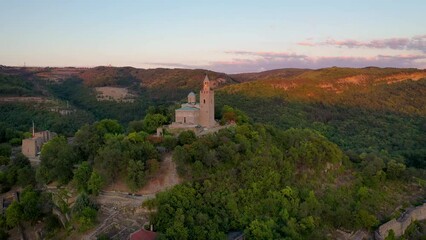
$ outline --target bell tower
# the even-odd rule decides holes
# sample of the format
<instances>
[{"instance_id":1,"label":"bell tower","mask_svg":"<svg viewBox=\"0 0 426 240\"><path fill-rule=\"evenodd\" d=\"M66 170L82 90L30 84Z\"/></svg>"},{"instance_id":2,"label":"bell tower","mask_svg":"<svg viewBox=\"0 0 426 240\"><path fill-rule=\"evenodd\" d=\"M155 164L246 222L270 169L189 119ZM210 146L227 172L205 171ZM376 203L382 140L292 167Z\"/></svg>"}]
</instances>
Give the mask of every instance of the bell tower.
<instances>
[{"instance_id":1,"label":"bell tower","mask_svg":"<svg viewBox=\"0 0 426 240\"><path fill-rule=\"evenodd\" d=\"M200 91L200 115L199 117L200 121L200 125L203 127L209 128L214 126L215 125L214 114L214 92L211 88L211 83L207 75L207 73L203 82L203 86L201 90Z\"/></svg>"}]
</instances>

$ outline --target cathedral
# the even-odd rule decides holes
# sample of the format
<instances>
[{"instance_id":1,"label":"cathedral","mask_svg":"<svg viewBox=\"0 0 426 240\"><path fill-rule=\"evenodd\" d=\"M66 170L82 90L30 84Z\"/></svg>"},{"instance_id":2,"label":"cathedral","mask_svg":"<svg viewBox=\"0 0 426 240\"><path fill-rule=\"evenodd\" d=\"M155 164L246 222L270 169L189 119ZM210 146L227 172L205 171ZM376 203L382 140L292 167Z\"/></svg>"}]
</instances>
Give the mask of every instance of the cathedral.
<instances>
[{"instance_id":1,"label":"cathedral","mask_svg":"<svg viewBox=\"0 0 426 240\"><path fill-rule=\"evenodd\" d=\"M204 128L210 128L215 126L216 124L214 117L214 91L212 88L212 83L206 74L204 81L202 89L200 91L200 101L198 104L196 101L196 96L194 92L189 93L187 99L187 103L182 104L180 108L175 110L175 121L172 125L175 127L189 127L200 126Z\"/></svg>"}]
</instances>

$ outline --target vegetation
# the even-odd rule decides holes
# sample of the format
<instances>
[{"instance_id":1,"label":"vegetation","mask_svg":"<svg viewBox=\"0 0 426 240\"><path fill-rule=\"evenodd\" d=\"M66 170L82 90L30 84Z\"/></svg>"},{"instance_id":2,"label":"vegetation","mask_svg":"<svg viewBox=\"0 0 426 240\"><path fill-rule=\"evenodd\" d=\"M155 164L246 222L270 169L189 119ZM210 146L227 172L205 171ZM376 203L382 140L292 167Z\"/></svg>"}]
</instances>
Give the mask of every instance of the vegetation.
<instances>
[{"instance_id":1,"label":"vegetation","mask_svg":"<svg viewBox=\"0 0 426 240\"><path fill-rule=\"evenodd\" d=\"M0 96L35 96L42 95L42 92L39 86L42 83L39 81L27 81L21 77L10 75L8 75L0 74Z\"/></svg>"},{"instance_id":2,"label":"vegetation","mask_svg":"<svg viewBox=\"0 0 426 240\"><path fill-rule=\"evenodd\" d=\"M94 90L84 85L81 80L75 79L69 79L59 84L52 83L49 87L50 90L54 96L65 101L69 101L69 103L76 107L92 114L96 120L107 119L105 118L117 119L122 123L127 123L138 118L145 115L146 110L151 103L148 99L141 99L134 102L130 102L98 101L96 98L96 94Z\"/></svg>"},{"instance_id":3,"label":"vegetation","mask_svg":"<svg viewBox=\"0 0 426 240\"><path fill-rule=\"evenodd\" d=\"M292 127L315 129L328 138L339 145L343 150L358 153L375 153L384 156L389 154L395 157L401 157L405 160L407 165L419 168L426 168L426 151L424 143L426 139L426 119L425 115L407 114L390 111L383 104L383 109L369 109L361 105L369 106L371 98L367 96L351 100L361 107L311 102L291 101L278 97L248 97L244 95L219 92L217 97L218 101L217 109L231 102L235 108L241 109L249 115L253 122L271 124L281 129L288 129ZM412 96L407 92L406 98ZM399 107L404 108L405 104Z\"/></svg>"},{"instance_id":4,"label":"vegetation","mask_svg":"<svg viewBox=\"0 0 426 240\"><path fill-rule=\"evenodd\" d=\"M89 191L94 194L97 195L103 185L113 183L127 175L126 181L131 190L136 191L144 184L149 173L152 173L153 169L148 167L150 162L159 160L159 156L153 144L147 140L147 134L143 132L132 132L124 135L124 128L115 120L106 119L91 125L83 126L76 134L72 144L67 144L65 137L56 137L44 145L41 154L41 162L40 166L37 170L37 179L43 183L48 183L53 181L57 181L61 184L66 184L72 180L79 191L85 192ZM75 164L79 164L78 168L74 168Z\"/></svg>"},{"instance_id":5,"label":"vegetation","mask_svg":"<svg viewBox=\"0 0 426 240\"><path fill-rule=\"evenodd\" d=\"M175 148L173 157L178 164L180 174L189 181L185 184L179 185L169 191L158 194L156 199L147 205L156 206L157 212L152 215L151 221L167 239L223 239L229 231L243 230L249 239L277 239L281 238L302 239L323 239L330 230L335 228L354 229L364 228L371 229L378 226L380 217L389 214L396 206L396 202L383 200L393 198L403 184L417 185L410 177L417 176L425 178L425 171L419 170L398 168L401 179L387 178L395 173L392 169L395 159L382 159L376 155L361 156L357 161L351 161L337 146L315 131L304 129L291 129L284 131L268 126L244 124L209 135ZM414 194L404 187L405 194ZM383 191L384 185L391 190Z\"/></svg>"},{"instance_id":6,"label":"vegetation","mask_svg":"<svg viewBox=\"0 0 426 240\"><path fill-rule=\"evenodd\" d=\"M53 237L62 224L52 213L54 209L62 214L69 214L72 220L64 226L85 231L97 224L98 207L93 200L109 184L121 182L126 184L130 192L137 192L159 168L159 150L171 151L184 183L160 194L145 205L158 210L151 215L151 222L162 237L169 239L224 239L229 232L242 230L248 239L327 239L336 229L353 230L372 230L398 213L393 211L400 205L407 206L424 200L426 181L426 131L425 72L414 69L390 69L368 68L363 69L333 68L316 70L294 69L277 70L260 73L231 75L208 73L212 78L221 77L225 84L241 82L216 91L216 114L222 124L237 123L232 127L199 138L191 131L184 131L177 137L165 133L163 139L151 136L159 126L172 122L174 106L191 91L198 90L205 70L163 69L146 69L100 67L76 71L75 77L57 82L49 82L38 79L44 74L49 74L50 69L11 75L0 74L0 96L5 97L39 97L39 102L0 102L0 188L3 193L13 189L21 189L21 202L13 201L0 220L0 239L7 238L9 229L42 221L46 238ZM14 147L20 145L22 139L30 137L31 122L36 122L36 128L54 131L60 135L43 146L40 166L35 170L24 155L15 153ZM97 101L93 86L116 86L125 87L138 96L133 103L103 102ZM406 238L417 238L424 235L424 223L415 222L406 233ZM61 188L55 193L42 192L40 187L54 182ZM70 189L75 189L76 203L70 207ZM73 110L71 114L60 115L58 109Z\"/></svg>"}]
</instances>

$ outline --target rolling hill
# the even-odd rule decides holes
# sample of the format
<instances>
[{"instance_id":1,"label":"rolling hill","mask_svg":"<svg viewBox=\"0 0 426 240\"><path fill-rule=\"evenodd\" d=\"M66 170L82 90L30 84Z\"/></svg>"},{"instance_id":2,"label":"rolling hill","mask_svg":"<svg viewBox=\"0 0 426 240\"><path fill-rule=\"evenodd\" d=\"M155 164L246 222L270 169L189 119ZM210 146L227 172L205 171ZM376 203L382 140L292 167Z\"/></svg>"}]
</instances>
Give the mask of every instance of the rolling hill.
<instances>
[{"instance_id":1,"label":"rolling hill","mask_svg":"<svg viewBox=\"0 0 426 240\"><path fill-rule=\"evenodd\" d=\"M267 72L252 74L241 74L233 77L240 80L245 83L226 87L222 90L228 94L241 94L250 97L277 97L285 99L289 101L316 102L353 106L375 109L382 108L392 111L407 113L413 113L421 115L426 115L426 98L422 97L426 95L426 70L386 68L380 68L370 67L361 69L347 68L332 68L313 70L276 70ZM256 81L251 81L254 77Z\"/></svg>"},{"instance_id":2,"label":"rolling hill","mask_svg":"<svg viewBox=\"0 0 426 240\"><path fill-rule=\"evenodd\" d=\"M424 144L426 137L426 70L367 67L359 69L353 68L328 68L315 70L305 69L280 69L256 73L234 74L230 75L198 69L140 69L129 67L63 68L22 68L0 66L0 73L3 77L0 88L2 97L29 97L35 96L64 102L68 101L72 107L82 111L92 119L115 118L125 124L130 121L142 119L149 106L162 106L169 109L171 115L175 104L185 98L189 91L198 91L205 73L215 81L218 89L216 93L216 117L221 118L221 110L224 105L229 105L247 113L254 122L266 123L285 129L294 127L315 129L347 151L364 152L383 152L404 157L414 166L426 167L426 151ZM125 88L136 98L131 102L97 101L95 88L104 86ZM30 115L24 119L29 124ZM11 102L9 100L8 107L10 113ZM23 124L17 118L16 123Z\"/></svg>"}]
</instances>

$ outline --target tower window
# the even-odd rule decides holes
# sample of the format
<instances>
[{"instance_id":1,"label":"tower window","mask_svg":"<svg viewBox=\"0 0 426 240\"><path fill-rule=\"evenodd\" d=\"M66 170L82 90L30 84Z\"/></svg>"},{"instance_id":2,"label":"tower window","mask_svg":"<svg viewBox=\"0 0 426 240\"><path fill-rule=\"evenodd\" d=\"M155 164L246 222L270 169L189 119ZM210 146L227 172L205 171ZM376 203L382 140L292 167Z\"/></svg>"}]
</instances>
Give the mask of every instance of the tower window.
<instances>
[{"instance_id":1,"label":"tower window","mask_svg":"<svg viewBox=\"0 0 426 240\"><path fill-rule=\"evenodd\" d=\"M205 99L204 98L203 103L206 103Z\"/></svg>"}]
</instances>

